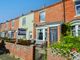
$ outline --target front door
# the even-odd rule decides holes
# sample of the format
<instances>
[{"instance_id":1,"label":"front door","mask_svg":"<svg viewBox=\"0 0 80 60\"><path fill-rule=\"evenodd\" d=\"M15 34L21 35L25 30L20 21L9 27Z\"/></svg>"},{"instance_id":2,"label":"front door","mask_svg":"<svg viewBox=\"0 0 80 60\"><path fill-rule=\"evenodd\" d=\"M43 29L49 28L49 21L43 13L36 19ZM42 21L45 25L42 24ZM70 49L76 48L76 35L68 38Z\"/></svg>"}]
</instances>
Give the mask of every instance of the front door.
<instances>
[{"instance_id":1,"label":"front door","mask_svg":"<svg viewBox=\"0 0 80 60\"><path fill-rule=\"evenodd\" d=\"M58 36L57 31L57 27L53 27L51 28L50 29L50 41L51 43L56 42L57 42Z\"/></svg>"}]
</instances>

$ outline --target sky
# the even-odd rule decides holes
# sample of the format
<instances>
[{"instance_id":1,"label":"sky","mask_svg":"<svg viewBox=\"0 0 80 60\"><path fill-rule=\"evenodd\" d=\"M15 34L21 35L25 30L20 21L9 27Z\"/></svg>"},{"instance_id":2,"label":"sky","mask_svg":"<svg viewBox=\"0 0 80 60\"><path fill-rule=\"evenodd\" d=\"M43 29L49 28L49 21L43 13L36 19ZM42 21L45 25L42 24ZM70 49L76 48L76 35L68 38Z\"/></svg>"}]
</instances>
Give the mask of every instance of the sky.
<instances>
[{"instance_id":1,"label":"sky","mask_svg":"<svg viewBox=\"0 0 80 60\"><path fill-rule=\"evenodd\" d=\"M45 5L46 6L52 5L53 4L61 0L0 0L0 23L5 22L7 20L8 20L18 17L16 16L21 16L23 14L30 12L31 10L35 10L39 9Z\"/></svg>"}]
</instances>

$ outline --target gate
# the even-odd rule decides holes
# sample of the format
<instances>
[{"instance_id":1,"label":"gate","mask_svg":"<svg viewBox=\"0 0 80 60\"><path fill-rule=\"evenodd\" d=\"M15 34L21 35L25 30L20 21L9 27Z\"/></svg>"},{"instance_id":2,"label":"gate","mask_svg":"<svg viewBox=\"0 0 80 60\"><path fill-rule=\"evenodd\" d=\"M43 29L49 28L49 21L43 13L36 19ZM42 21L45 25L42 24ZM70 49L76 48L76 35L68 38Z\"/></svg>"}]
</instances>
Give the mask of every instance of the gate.
<instances>
[{"instance_id":1,"label":"gate","mask_svg":"<svg viewBox=\"0 0 80 60\"><path fill-rule=\"evenodd\" d=\"M35 60L47 60L47 53L46 46L44 46L38 45L35 49Z\"/></svg>"}]
</instances>

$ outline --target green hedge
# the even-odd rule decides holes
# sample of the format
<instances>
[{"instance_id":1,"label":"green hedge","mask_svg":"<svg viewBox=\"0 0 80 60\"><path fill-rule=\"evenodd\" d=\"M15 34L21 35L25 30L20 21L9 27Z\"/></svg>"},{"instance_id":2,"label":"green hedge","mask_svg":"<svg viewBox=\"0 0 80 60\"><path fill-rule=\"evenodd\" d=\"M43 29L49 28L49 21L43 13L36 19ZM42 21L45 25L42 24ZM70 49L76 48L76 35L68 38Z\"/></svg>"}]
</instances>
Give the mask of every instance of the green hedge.
<instances>
[{"instance_id":1,"label":"green hedge","mask_svg":"<svg viewBox=\"0 0 80 60\"><path fill-rule=\"evenodd\" d=\"M77 49L78 52L80 52L80 37L67 36L64 37L63 36L60 42L61 43L53 43L51 47L55 49L59 49L59 51L63 56L67 54L71 54L70 53L73 48Z\"/></svg>"},{"instance_id":2,"label":"green hedge","mask_svg":"<svg viewBox=\"0 0 80 60\"><path fill-rule=\"evenodd\" d=\"M31 45L31 40L27 40L19 39L17 43L17 44L24 45Z\"/></svg>"},{"instance_id":3,"label":"green hedge","mask_svg":"<svg viewBox=\"0 0 80 60\"><path fill-rule=\"evenodd\" d=\"M1 39L7 42L15 43L16 41L16 39L12 39L7 37L0 37L0 41Z\"/></svg>"},{"instance_id":4,"label":"green hedge","mask_svg":"<svg viewBox=\"0 0 80 60\"><path fill-rule=\"evenodd\" d=\"M28 40L18 39L18 40L17 44L24 45L28 45L35 44L35 40ZM6 37L3 38L2 36L0 39L1 41L1 39L7 42L14 43L16 42L16 39L13 39Z\"/></svg>"}]
</instances>

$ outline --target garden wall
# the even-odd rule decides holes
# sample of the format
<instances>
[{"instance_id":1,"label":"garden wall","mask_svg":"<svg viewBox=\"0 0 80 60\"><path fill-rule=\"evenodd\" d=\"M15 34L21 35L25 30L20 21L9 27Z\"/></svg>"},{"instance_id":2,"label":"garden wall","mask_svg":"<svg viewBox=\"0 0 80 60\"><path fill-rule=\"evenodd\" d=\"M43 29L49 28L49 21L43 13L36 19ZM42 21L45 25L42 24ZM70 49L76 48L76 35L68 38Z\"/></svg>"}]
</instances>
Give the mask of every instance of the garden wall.
<instances>
[{"instance_id":1,"label":"garden wall","mask_svg":"<svg viewBox=\"0 0 80 60\"><path fill-rule=\"evenodd\" d=\"M36 47L32 46L27 46L19 45L11 43L6 43L6 48L9 49L11 55L15 56L24 60L34 60L34 48Z\"/></svg>"},{"instance_id":2,"label":"garden wall","mask_svg":"<svg viewBox=\"0 0 80 60\"><path fill-rule=\"evenodd\" d=\"M50 48L48 48L47 51L47 60L67 60L65 58L57 55L53 55L53 54Z\"/></svg>"}]
</instances>

